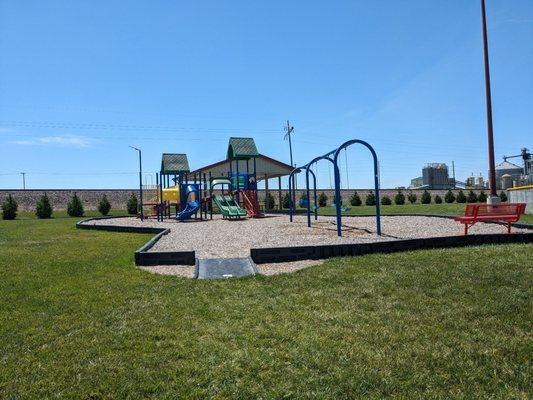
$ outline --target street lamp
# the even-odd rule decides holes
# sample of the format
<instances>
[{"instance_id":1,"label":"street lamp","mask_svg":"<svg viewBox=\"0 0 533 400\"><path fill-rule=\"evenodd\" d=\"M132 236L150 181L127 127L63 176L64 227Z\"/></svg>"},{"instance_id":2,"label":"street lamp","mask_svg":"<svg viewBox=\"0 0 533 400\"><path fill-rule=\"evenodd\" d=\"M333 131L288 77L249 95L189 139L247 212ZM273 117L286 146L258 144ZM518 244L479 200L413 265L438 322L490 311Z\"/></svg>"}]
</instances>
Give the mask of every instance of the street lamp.
<instances>
[{"instance_id":1,"label":"street lamp","mask_svg":"<svg viewBox=\"0 0 533 400\"><path fill-rule=\"evenodd\" d=\"M481 0L482 27L483 35L483 43L484 63L486 102L487 124L488 148L489 174L489 185L490 193L487 199L488 204L499 203L500 199L497 195L496 188L495 162L494 151L493 127L492 112L491 92L490 75L489 62L488 45L487 30L486 13L485 0Z\"/></svg>"},{"instance_id":2,"label":"street lamp","mask_svg":"<svg viewBox=\"0 0 533 400\"><path fill-rule=\"evenodd\" d=\"M141 151L140 149L133 146L129 145L129 147L137 151L138 151L139 157L139 179L140 199L140 216L142 222L144 219L143 206L143 202L142 181L142 158Z\"/></svg>"}]
</instances>

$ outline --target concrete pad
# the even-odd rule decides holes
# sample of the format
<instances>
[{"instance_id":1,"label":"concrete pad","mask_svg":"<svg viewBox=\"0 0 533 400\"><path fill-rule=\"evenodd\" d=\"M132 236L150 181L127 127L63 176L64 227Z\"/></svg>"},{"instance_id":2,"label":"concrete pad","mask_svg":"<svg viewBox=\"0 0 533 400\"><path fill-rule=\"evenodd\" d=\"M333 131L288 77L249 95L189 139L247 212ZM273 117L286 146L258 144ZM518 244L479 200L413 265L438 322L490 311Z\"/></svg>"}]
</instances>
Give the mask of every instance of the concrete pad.
<instances>
[{"instance_id":1,"label":"concrete pad","mask_svg":"<svg viewBox=\"0 0 533 400\"><path fill-rule=\"evenodd\" d=\"M197 279L222 279L252 275L256 275L256 268L254 262L248 257L243 258L228 258L206 259L198 259L198 267Z\"/></svg>"}]
</instances>

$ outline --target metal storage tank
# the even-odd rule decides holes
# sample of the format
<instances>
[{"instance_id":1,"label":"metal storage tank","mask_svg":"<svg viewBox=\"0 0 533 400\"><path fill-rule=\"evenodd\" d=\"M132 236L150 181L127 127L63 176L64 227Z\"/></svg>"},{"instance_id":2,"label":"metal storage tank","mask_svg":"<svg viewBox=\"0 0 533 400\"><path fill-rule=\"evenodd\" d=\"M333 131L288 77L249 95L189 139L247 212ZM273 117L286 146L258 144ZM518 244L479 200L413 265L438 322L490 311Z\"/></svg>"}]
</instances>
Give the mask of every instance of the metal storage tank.
<instances>
[{"instance_id":1,"label":"metal storage tank","mask_svg":"<svg viewBox=\"0 0 533 400\"><path fill-rule=\"evenodd\" d=\"M510 175L513 180L519 179L523 172L523 168L507 161L503 161L503 162L497 165L495 169L496 177L496 184L498 189L502 189L502 179L503 175Z\"/></svg>"},{"instance_id":2,"label":"metal storage tank","mask_svg":"<svg viewBox=\"0 0 533 400\"><path fill-rule=\"evenodd\" d=\"M508 174L504 174L501 178L501 189L507 189L513 187L513 178L512 176Z\"/></svg>"}]
</instances>

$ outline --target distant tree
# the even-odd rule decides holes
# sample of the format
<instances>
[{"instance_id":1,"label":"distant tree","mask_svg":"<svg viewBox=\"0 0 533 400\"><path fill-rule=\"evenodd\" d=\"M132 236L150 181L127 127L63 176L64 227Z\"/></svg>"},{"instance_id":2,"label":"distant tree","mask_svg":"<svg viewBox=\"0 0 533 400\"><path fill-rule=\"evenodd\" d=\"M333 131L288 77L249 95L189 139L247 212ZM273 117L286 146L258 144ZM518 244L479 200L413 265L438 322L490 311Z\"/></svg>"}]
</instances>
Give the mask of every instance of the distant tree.
<instances>
[{"instance_id":1,"label":"distant tree","mask_svg":"<svg viewBox=\"0 0 533 400\"><path fill-rule=\"evenodd\" d=\"M500 197L501 202L506 202L508 201L508 197L505 191L502 190L500 193L499 197Z\"/></svg>"},{"instance_id":2,"label":"distant tree","mask_svg":"<svg viewBox=\"0 0 533 400\"><path fill-rule=\"evenodd\" d=\"M290 207L290 198L288 192L286 192L282 198L282 208L285 209L289 209Z\"/></svg>"},{"instance_id":3,"label":"distant tree","mask_svg":"<svg viewBox=\"0 0 533 400\"><path fill-rule=\"evenodd\" d=\"M100 199L98 207L98 211L104 216L107 216L109 213L111 209L111 205L107 198L108 197L104 194L102 198Z\"/></svg>"},{"instance_id":4,"label":"distant tree","mask_svg":"<svg viewBox=\"0 0 533 400\"><path fill-rule=\"evenodd\" d=\"M139 210L139 205L136 194L132 192L127 202L127 210L128 214L133 215L137 215L137 214Z\"/></svg>"},{"instance_id":5,"label":"distant tree","mask_svg":"<svg viewBox=\"0 0 533 400\"><path fill-rule=\"evenodd\" d=\"M486 203L487 201L487 196L484 191L480 191L480 192L477 197L477 201L481 203Z\"/></svg>"},{"instance_id":6,"label":"distant tree","mask_svg":"<svg viewBox=\"0 0 533 400\"><path fill-rule=\"evenodd\" d=\"M14 198L13 198L11 194L8 194L7 198L5 200L2 204L1 209L2 207L2 218L5 220L13 220L16 218L18 209L18 205Z\"/></svg>"},{"instance_id":7,"label":"distant tree","mask_svg":"<svg viewBox=\"0 0 533 400\"><path fill-rule=\"evenodd\" d=\"M449 189L445 195L444 200L447 203L453 203L455 201L455 197L454 193L450 190Z\"/></svg>"},{"instance_id":8,"label":"distant tree","mask_svg":"<svg viewBox=\"0 0 533 400\"><path fill-rule=\"evenodd\" d=\"M457 195L456 200L457 203L466 203L467 199L463 191L461 190L460 190Z\"/></svg>"},{"instance_id":9,"label":"distant tree","mask_svg":"<svg viewBox=\"0 0 533 400\"><path fill-rule=\"evenodd\" d=\"M417 199L417 195L411 191L410 191L407 197L408 201L412 204L416 203Z\"/></svg>"},{"instance_id":10,"label":"distant tree","mask_svg":"<svg viewBox=\"0 0 533 400\"><path fill-rule=\"evenodd\" d=\"M270 209L274 209L275 205L275 200L273 196L269 191L266 195L265 200L267 209L272 210Z\"/></svg>"},{"instance_id":11,"label":"distant tree","mask_svg":"<svg viewBox=\"0 0 533 400\"><path fill-rule=\"evenodd\" d=\"M357 192L356 190L350 198L350 205L355 206L360 206L362 205L362 201Z\"/></svg>"},{"instance_id":12,"label":"distant tree","mask_svg":"<svg viewBox=\"0 0 533 400\"><path fill-rule=\"evenodd\" d=\"M471 190L468 193L467 198L467 202L470 203L476 203L478 199L477 198L476 194Z\"/></svg>"},{"instance_id":13,"label":"distant tree","mask_svg":"<svg viewBox=\"0 0 533 400\"><path fill-rule=\"evenodd\" d=\"M343 203L343 199L341 195L340 200L340 204L342 207ZM333 199L333 204L336 204L336 198L334 194Z\"/></svg>"},{"instance_id":14,"label":"distant tree","mask_svg":"<svg viewBox=\"0 0 533 400\"><path fill-rule=\"evenodd\" d=\"M437 194L434 198L434 202L437 204L441 204L443 202L442 198L438 195Z\"/></svg>"},{"instance_id":15,"label":"distant tree","mask_svg":"<svg viewBox=\"0 0 533 400\"><path fill-rule=\"evenodd\" d=\"M370 190L365 199L365 204L368 206L374 206L376 202L375 194L371 191Z\"/></svg>"},{"instance_id":16,"label":"distant tree","mask_svg":"<svg viewBox=\"0 0 533 400\"><path fill-rule=\"evenodd\" d=\"M46 193L42 196L41 196L37 202L36 207L36 214L38 218L43 219L51 218L53 212L53 208L51 203Z\"/></svg>"},{"instance_id":17,"label":"distant tree","mask_svg":"<svg viewBox=\"0 0 533 400\"><path fill-rule=\"evenodd\" d=\"M431 197L430 193L426 190L424 190L423 194L421 196L421 203L424 204L430 204L431 202Z\"/></svg>"},{"instance_id":18,"label":"distant tree","mask_svg":"<svg viewBox=\"0 0 533 400\"><path fill-rule=\"evenodd\" d=\"M394 203L397 205L401 205L405 204L405 196L400 189L399 191L398 189L398 193L395 195L394 199Z\"/></svg>"},{"instance_id":19,"label":"distant tree","mask_svg":"<svg viewBox=\"0 0 533 400\"><path fill-rule=\"evenodd\" d=\"M322 191L318 197L318 206L321 207L326 207L327 205L328 198L326 194L323 192Z\"/></svg>"},{"instance_id":20,"label":"distant tree","mask_svg":"<svg viewBox=\"0 0 533 400\"><path fill-rule=\"evenodd\" d=\"M387 196L386 195L382 197L381 198L381 204L384 205L391 205L392 203L391 199Z\"/></svg>"},{"instance_id":21,"label":"distant tree","mask_svg":"<svg viewBox=\"0 0 533 400\"><path fill-rule=\"evenodd\" d=\"M83 216L84 212L83 205L80 199L77 195L77 193L74 193L74 194L70 200L67 205L67 214L72 217L79 217Z\"/></svg>"}]
</instances>

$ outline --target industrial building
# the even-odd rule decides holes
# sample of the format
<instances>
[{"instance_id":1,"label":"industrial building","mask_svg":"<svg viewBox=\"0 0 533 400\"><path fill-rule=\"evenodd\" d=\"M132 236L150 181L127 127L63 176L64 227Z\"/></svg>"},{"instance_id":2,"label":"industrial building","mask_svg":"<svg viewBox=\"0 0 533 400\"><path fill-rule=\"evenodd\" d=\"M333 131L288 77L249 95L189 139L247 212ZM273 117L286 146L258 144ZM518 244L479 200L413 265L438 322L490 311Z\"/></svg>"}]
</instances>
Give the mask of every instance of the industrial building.
<instances>
[{"instance_id":1,"label":"industrial building","mask_svg":"<svg viewBox=\"0 0 533 400\"><path fill-rule=\"evenodd\" d=\"M425 166L422 171L422 177L418 177L411 180L411 184L409 187L413 189L417 188L428 189L449 189L455 187L455 180L449 177L448 165L442 163L430 163Z\"/></svg>"},{"instance_id":2,"label":"industrial building","mask_svg":"<svg viewBox=\"0 0 533 400\"><path fill-rule=\"evenodd\" d=\"M511 156L503 156L504 161L496 166L496 185L498 189L507 189L513 187L529 185L533 184L533 161L531 154L527 148L522 148L520 154ZM507 161L511 158L522 158L523 163L522 167Z\"/></svg>"}]
</instances>

